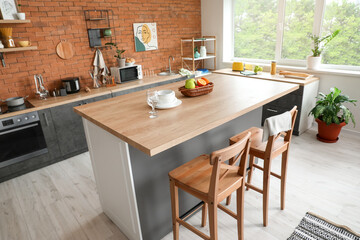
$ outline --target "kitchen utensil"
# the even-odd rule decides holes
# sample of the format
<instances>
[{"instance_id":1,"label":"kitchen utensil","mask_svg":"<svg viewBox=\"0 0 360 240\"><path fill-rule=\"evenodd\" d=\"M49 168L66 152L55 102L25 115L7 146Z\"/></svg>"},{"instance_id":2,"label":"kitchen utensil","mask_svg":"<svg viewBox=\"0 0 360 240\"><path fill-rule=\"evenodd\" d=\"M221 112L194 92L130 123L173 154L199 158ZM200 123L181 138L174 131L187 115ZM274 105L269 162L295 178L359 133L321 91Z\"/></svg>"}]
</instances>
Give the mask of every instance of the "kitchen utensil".
<instances>
[{"instance_id":1,"label":"kitchen utensil","mask_svg":"<svg viewBox=\"0 0 360 240\"><path fill-rule=\"evenodd\" d=\"M287 71L281 71L280 70L279 75L282 75L286 77L290 77L303 79L305 80L314 76L306 73L295 72Z\"/></svg>"},{"instance_id":2,"label":"kitchen utensil","mask_svg":"<svg viewBox=\"0 0 360 240\"><path fill-rule=\"evenodd\" d=\"M59 57L66 60L72 58L74 56L74 52L72 44L66 40L61 40L58 44L56 48L56 52Z\"/></svg>"},{"instance_id":3,"label":"kitchen utensil","mask_svg":"<svg viewBox=\"0 0 360 240\"><path fill-rule=\"evenodd\" d=\"M75 78L70 78L62 79L63 86L66 90L67 93L70 94L79 92L80 88L80 84L79 82L80 78L78 77L73 77Z\"/></svg>"},{"instance_id":4,"label":"kitchen utensil","mask_svg":"<svg viewBox=\"0 0 360 240\"><path fill-rule=\"evenodd\" d=\"M174 108L182 104L182 101L179 99L175 98L175 101L171 103L162 104L158 103L156 106L156 109L167 109ZM151 106L150 104L147 105Z\"/></svg>"},{"instance_id":5,"label":"kitchen utensil","mask_svg":"<svg viewBox=\"0 0 360 240\"><path fill-rule=\"evenodd\" d=\"M18 41L17 44L21 47L26 47L31 46L31 45L30 41L24 40L20 41Z\"/></svg>"},{"instance_id":6,"label":"kitchen utensil","mask_svg":"<svg viewBox=\"0 0 360 240\"><path fill-rule=\"evenodd\" d=\"M4 103L5 101L8 107L16 107L24 104L25 103L25 99L29 97L27 96L25 97L15 97L9 98L5 100L2 100Z\"/></svg>"},{"instance_id":7,"label":"kitchen utensil","mask_svg":"<svg viewBox=\"0 0 360 240\"><path fill-rule=\"evenodd\" d=\"M45 88L42 75L40 74L36 75L34 75L35 84L36 88L36 95L37 93L40 97L40 99L44 99L45 100L48 95L49 92Z\"/></svg>"}]
</instances>

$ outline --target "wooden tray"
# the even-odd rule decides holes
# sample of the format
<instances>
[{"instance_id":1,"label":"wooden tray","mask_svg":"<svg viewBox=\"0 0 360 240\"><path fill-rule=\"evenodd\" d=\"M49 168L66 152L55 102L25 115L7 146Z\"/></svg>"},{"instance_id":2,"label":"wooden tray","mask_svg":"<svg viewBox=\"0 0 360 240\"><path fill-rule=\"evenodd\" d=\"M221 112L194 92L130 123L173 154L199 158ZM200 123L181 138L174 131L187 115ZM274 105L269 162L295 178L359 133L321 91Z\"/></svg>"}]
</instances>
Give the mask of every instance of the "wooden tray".
<instances>
[{"instance_id":1,"label":"wooden tray","mask_svg":"<svg viewBox=\"0 0 360 240\"><path fill-rule=\"evenodd\" d=\"M190 97L194 97L204 95L209 93L213 91L214 84L211 82L210 82L205 86L204 86L192 89L186 89L184 86L179 88L178 90L185 96Z\"/></svg>"}]
</instances>

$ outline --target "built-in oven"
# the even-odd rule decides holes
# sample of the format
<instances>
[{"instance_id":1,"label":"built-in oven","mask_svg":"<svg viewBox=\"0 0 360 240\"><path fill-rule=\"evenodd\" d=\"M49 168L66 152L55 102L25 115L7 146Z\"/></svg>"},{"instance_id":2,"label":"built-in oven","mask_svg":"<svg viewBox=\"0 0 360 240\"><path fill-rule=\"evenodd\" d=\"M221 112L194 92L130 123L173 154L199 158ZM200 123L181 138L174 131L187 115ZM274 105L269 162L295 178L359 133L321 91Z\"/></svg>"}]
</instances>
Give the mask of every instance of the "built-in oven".
<instances>
[{"instance_id":1,"label":"built-in oven","mask_svg":"<svg viewBox=\"0 0 360 240\"><path fill-rule=\"evenodd\" d=\"M28 113L6 118L0 120L0 168L22 161L47 153L48 151L43 132L40 124L40 120L37 112Z\"/></svg>"}]
</instances>

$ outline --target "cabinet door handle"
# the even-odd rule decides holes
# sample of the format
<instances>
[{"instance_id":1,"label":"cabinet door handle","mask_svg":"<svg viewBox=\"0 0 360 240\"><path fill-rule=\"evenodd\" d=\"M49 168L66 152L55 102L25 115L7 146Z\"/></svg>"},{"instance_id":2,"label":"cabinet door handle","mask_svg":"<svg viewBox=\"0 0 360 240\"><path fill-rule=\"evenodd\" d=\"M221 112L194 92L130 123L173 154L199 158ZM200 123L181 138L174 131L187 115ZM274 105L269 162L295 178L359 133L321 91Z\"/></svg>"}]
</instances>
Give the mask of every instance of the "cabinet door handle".
<instances>
[{"instance_id":1,"label":"cabinet door handle","mask_svg":"<svg viewBox=\"0 0 360 240\"><path fill-rule=\"evenodd\" d=\"M45 120L46 126L49 126L49 123L46 113L43 113L43 115Z\"/></svg>"},{"instance_id":2,"label":"cabinet door handle","mask_svg":"<svg viewBox=\"0 0 360 240\"><path fill-rule=\"evenodd\" d=\"M266 110L272 112L277 113L279 111L272 109L269 108Z\"/></svg>"}]
</instances>

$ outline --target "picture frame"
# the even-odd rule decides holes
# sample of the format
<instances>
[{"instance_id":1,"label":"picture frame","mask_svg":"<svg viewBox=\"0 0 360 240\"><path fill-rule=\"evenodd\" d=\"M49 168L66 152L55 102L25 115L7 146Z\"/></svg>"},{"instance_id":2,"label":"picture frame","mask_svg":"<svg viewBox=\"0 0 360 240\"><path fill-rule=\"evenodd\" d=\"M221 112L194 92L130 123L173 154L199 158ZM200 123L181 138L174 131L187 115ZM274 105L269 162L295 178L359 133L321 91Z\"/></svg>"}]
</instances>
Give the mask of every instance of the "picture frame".
<instances>
[{"instance_id":1,"label":"picture frame","mask_svg":"<svg viewBox=\"0 0 360 240\"><path fill-rule=\"evenodd\" d=\"M157 23L154 22L150 23L133 23L134 36L135 46L135 51L138 52L154 50L158 50L158 42L157 37L158 39L157 32L156 24Z\"/></svg>"},{"instance_id":2,"label":"picture frame","mask_svg":"<svg viewBox=\"0 0 360 240\"><path fill-rule=\"evenodd\" d=\"M17 1L15 0L0 0L0 10L1 16L3 20L15 20L17 19L16 15L18 12Z\"/></svg>"}]
</instances>

